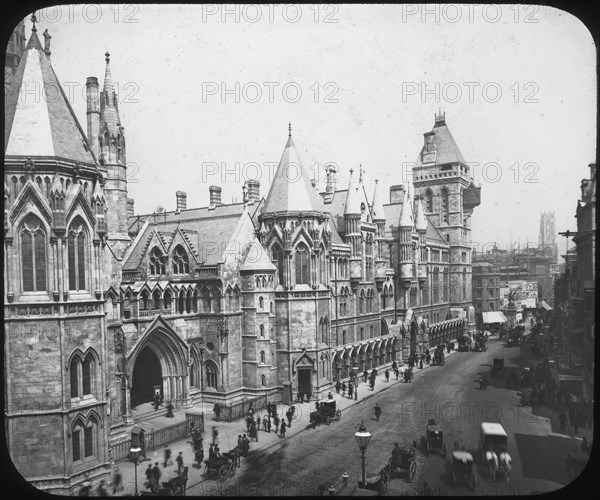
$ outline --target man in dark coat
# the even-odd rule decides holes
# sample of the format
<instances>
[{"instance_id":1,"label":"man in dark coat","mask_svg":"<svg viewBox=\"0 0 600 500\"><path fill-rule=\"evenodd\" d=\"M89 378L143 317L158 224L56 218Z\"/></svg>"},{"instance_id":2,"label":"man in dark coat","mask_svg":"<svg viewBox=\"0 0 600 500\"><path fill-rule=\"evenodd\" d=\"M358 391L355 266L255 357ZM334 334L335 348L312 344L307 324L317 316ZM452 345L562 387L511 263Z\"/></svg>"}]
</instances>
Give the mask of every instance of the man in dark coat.
<instances>
[{"instance_id":1,"label":"man in dark coat","mask_svg":"<svg viewBox=\"0 0 600 500\"><path fill-rule=\"evenodd\" d=\"M280 433L282 438L285 438L286 428L286 424L284 420L282 420L281 425Z\"/></svg>"},{"instance_id":2,"label":"man in dark coat","mask_svg":"<svg viewBox=\"0 0 600 500\"><path fill-rule=\"evenodd\" d=\"M180 473L182 472L184 463L183 460L182 452L180 451L176 459L176 460L178 467L178 474L182 474Z\"/></svg>"},{"instance_id":3,"label":"man in dark coat","mask_svg":"<svg viewBox=\"0 0 600 500\"><path fill-rule=\"evenodd\" d=\"M292 409L288 409L287 413L286 411L286 415L288 422L287 427L290 427L291 429L291 423L293 415L293 414L291 410Z\"/></svg>"},{"instance_id":4,"label":"man in dark coat","mask_svg":"<svg viewBox=\"0 0 600 500\"><path fill-rule=\"evenodd\" d=\"M152 469L155 480L158 482L160 481L161 473L158 462L155 462L155 464L153 468Z\"/></svg>"},{"instance_id":5,"label":"man in dark coat","mask_svg":"<svg viewBox=\"0 0 600 500\"><path fill-rule=\"evenodd\" d=\"M366 383L368 378L368 372L366 369L363 373L363 382Z\"/></svg>"},{"instance_id":6,"label":"man in dark coat","mask_svg":"<svg viewBox=\"0 0 600 500\"><path fill-rule=\"evenodd\" d=\"M377 421L379 421L382 412L381 408L377 402L374 408L375 414Z\"/></svg>"},{"instance_id":7,"label":"man in dark coat","mask_svg":"<svg viewBox=\"0 0 600 500\"><path fill-rule=\"evenodd\" d=\"M273 418L273 422L275 427L275 433L278 433L279 431L280 418L279 417L276 413Z\"/></svg>"},{"instance_id":8,"label":"man in dark coat","mask_svg":"<svg viewBox=\"0 0 600 500\"><path fill-rule=\"evenodd\" d=\"M390 374L389 368L388 370L386 367L385 374L386 382L389 382Z\"/></svg>"},{"instance_id":9,"label":"man in dark coat","mask_svg":"<svg viewBox=\"0 0 600 500\"><path fill-rule=\"evenodd\" d=\"M339 380L336 383L335 387L337 395L338 393L339 395L341 388L341 384Z\"/></svg>"},{"instance_id":10,"label":"man in dark coat","mask_svg":"<svg viewBox=\"0 0 600 500\"><path fill-rule=\"evenodd\" d=\"M354 387L352 383L350 382L349 381L348 388L348 395L349 399L352 399Z\"/></svg>"}]
</instances>

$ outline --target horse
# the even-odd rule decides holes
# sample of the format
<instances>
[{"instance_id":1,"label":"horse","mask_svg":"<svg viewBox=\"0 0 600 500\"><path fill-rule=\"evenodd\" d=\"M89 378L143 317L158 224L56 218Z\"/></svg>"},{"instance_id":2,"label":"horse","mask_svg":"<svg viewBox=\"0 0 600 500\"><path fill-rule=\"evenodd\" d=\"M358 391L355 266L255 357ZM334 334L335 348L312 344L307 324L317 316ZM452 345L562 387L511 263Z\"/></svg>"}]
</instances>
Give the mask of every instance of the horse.
<instances>
[{"instance_id":1,"label":"horse","mask_svg":"<svg viewBox=\"0 0 600 500\"><path fill-rule=\"evenodd\" d=\"M502 473L506 482L509 482L509 478L511 470L512 470L511 459L510 455L506 452L502 451L499 455L498 460L499 463L498 468Z\"/></svg>"},{"instance_id":2,"label":"horse","mask_svg":"<svg viewBox=\"0 0 600 500\"><path fill-rule=\"evenodd\" d=\"M487 465L490 476L494 479L496 478L496 474L498 470L498 458L497 454L493 451L485 451L486 466Z\"/></svg>"}]
</instances>

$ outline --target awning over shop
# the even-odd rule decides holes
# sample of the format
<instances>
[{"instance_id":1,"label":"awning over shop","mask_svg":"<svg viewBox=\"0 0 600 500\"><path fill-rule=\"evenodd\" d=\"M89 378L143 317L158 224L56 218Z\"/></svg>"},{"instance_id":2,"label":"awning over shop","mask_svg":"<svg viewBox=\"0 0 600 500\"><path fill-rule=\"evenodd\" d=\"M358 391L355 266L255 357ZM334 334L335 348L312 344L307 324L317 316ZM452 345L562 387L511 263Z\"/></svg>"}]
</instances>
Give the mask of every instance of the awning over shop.
<instances>
[{"instance_id":1,"label":"awning over shop","mask_svg":"<svg viewBox=\"0 0 600 500\"><path fill-rule=\"evenodd\" d=\"M546 310L549 311L551 311L553 308L543 300L541 302L541 307Z\"/></svg>"},{"instance_id":2,"label":"awning over shop","mask_svg":"<svg viewBox=\"0 0 600 500\"><path fill-rule=\"evenodd\" d=\"M482 314L483 324L501 323L505 323L508 321L502 312L498 311L491 311L487 312L483 312Z\"/></svg>"}]
</instances>

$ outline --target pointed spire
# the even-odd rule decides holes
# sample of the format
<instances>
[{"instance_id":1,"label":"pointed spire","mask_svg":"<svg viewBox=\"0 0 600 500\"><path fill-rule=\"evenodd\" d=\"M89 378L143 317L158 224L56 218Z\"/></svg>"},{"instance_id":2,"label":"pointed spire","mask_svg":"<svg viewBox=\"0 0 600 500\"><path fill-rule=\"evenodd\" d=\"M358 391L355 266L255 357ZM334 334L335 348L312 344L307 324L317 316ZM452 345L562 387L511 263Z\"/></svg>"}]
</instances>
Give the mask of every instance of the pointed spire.
<instances>
[{"instance_id":1,"label":"pointed spire","mask_svg":"<svg viewBox=\"0 0 600 500\"><path fill-rule=\"evenodd\" d=\"M95 184L94 190L92 196L93 201L102 203L105 202L105 199L103 190L99 179L98 179Z\"/></svg>"},{"instance_id":2,"label":"pointed spire","mask_svg":"<svg viewBox=\"0 0 600 500\"><path fill-rule=\"evenodd\" d=\"M360 202L358 192L358 187L354 181L353 176L353 169L350 169L350 176L348 189L345 207L344 211L344 215L360 215L361 213Z\"/></svg>"},{"instance_id":3,"label":"pointed spire","mask_svg":"<svg viewBox=\"0 0 600 500\"><path fill-rule=\"evenodd\" d=\"M375 179L375 185L373 198L372 203L372 212L374 221L381 220L385 220L384 210L383 207L382 198L379 193L378 186L378 179Z\"/></svg>"},{"instance_id":4,"label":"pointed spire","mask_svg":"<svg viewBox=\"0 0 600 500\"><path fill-rule=\"evenodd\" d=\"M110 56L109 52L106 52L105 55L106 68L105 73L105 77L103 91L111 93L114 93L114 84L111 73L110 66Z\"/></svg>"},{"instance_id":5,"label":"pointed spire","mask_svg":"<svg viewBox=\"0 0 600 500\"><path fill-rule=\"evenodd\" d=\"M364 169L362 168L362 164L359 164L359 184L362 184L363 182L363 177Z\"/></svg>"},{"instance_id":6,"label":"pointed spire","mask_svg":"<svg viewBox=\"0 0 600 500\"><path fill-rule=\"evenodd\" d=\"M403 204L402 204L399 223L399 227L404 228L412 228L413 224L412 219L412 209L408 192L408 188L404 192L403 200Z\"/></svg>"},{"instance_id":7,"label":"pointed spire","mask_svg":"<svg viewBox=\"0 0 600 500\"><path fill-rule=\"evenodd\" d=\"M288 137L291 138L292 133L291 135L292 129L291 122L289 122L288 131Z\"/></svg>"},{"instance_id":8,"label":"pointed spire","mask_svg":"<svg viewBox=\"0 0 600 500\"><path fill-rule=\"evenodd\" d=\"M60 181L58 174L55 174L50 192L51 196L64 197L65 195L64 187L62 183Z\"/></svg>"},{"instance_id":9,"label":"pointed spire","mask_svg":"<svg viewBox=\"0 0 600 500\"><path fill-rule=\"evenodd\" d=\"M427 222L424 213L424 209L422 199L418 198L417 200L415 220L415 227L417 231L426 231L427 227Z\"/></svg>"}]
</instances>

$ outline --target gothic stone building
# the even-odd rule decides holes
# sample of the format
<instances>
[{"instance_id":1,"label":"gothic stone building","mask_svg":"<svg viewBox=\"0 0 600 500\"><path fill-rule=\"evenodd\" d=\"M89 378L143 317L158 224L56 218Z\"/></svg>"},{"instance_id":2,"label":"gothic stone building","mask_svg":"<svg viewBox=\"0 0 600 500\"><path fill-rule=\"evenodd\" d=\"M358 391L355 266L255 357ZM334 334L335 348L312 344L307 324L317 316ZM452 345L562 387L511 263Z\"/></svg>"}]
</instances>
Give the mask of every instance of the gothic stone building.
<instances>
[{"instance_id":1,"label":"gothic stone building","mask_svg":"<svg viewBox=\"0 0 600 500\"><path fill-rule=\"evenodd\" d=\"M202 208L187 208L185 192L177 192L177 210L134 215L133 201L127 198L126 143L107 55L102 91L95 76L87 78L87 131L81 127L51 66L49 33L42 48L35 26L12 77L5 104L4 271L6 435L12 459L19 472L40 489L66 494L76 492L84 480L96 483L110 474L110 442L135 424L132 407L151 400L156 390L179 409L193 407L200 399L225 405L260 394L279 401L285 391L301 389L319 398L353 371L388 365L474 327L470 302L469 216L480 195L444 121L438 116L421 154L413 185L391 187L388 204L377 182L373 196L367 196L362 171L351 173L348 189L335 190L333 168L328 171L326 188L320 194L303 166L290 132L267 198L261 197L259 181L246 182L243 203L222 204L220 186L210 186L210 205ZM37 99L22 90L37 86L58 92L56 100Z\"/></svg>"}]
</instances>

